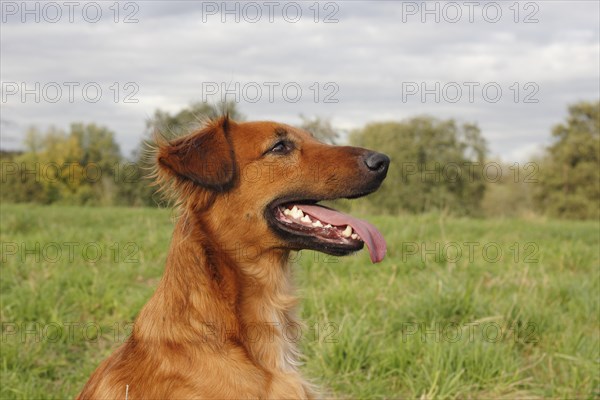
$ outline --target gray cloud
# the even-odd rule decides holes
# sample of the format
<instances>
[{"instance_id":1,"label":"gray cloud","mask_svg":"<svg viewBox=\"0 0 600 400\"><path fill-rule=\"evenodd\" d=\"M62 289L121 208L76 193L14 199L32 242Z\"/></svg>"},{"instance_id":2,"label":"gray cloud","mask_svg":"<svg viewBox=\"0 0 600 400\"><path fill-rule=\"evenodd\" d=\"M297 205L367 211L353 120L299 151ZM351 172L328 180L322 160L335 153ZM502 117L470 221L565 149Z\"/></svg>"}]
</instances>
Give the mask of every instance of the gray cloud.
<instances>
[{"instance_id":1,"label":"gray cloud","mask_svg":"<svg viewBox=\"0 0 600 400\"><path fill-rule=\"evenodd\" d=\"M19 14L4 16L0 41L3 89L12 81L31 89L37 81L41 87L50 82L79 82L73 103L66 101L66 87L60 102L50 103L43 96L38 104L30 94L23 103L18 93L2 101L2 147L16 147L27 125L67 127L73 121L98 122L114 130L126 155L136 146L144 131L144 121L158 108L174 111L203 97L203 83L212 82L243 90L259 86L264 96L254 104L242 95L239 108L251 119L272 119L295 123L299 114L329 116L340 128L353 129L375 120L397 120L421 113L479 123L495 154L507 159L524 158L532 150L548 143L550 127L564 118L568 103L599 98L599 9L598 2L578 1L519 2L519 23L514 22L513 2L479 2L470 23L464 2L456 2L463 14L461 21L449 24L442 13L438 24L431 13L423 24L420 15L407 15L411 7L425 8L423 2L334 2L325 9L326 1L319 4L319 19L334 10L339 23L314 23L313 2L300 3L304 16L296 23L289 23L279 12L272 23L267 20L264 6L262 19L256 23L246 22L241 14L239 24L229 14L227 23L221 23L221 15L203 14L211 6L221 7L222 2L184 2L146 1L132 2L138 8L120 9L120 20L134 9L138 23L114 23L111 2L99 3L104 14L98 23L88 23L79 13L72 24L64 17L57 23L21 22ZM282 98L281 86L295 81L303 91L297 104ZM96 83L102 90L102 97L95 103L84 100L80 88L87 83ZM489 3L499 4L503 16L495 23L487 22L480 12ZM496 102L487 101L481 89L488 83L501 88L503 96ZM335 83L337 103L324 103L327 82ZM124 103L127 82L135 84L137 103ZM266 82L278 82L273 103L268 101ZM421 99L421 84L426 89L434 88L440 86L439 102L432 93ZM478 83L472 103L468 98L468 81ZM523 18L533 11L538 23L522 23ZM448 7L446 2L427 2L429 9ZM406 88L416 84L420 92L406 96ZM463 90L460 100L453 102L456 86ZM528 93L538 103L523 103ZM520 92L517 103L514 98L517 86ZM319 100L314 100L316 86L319 90ZM113 101L117 86L120 98ZM287 3L279 3L279 11Z\"/></svg>"}]
</instances>

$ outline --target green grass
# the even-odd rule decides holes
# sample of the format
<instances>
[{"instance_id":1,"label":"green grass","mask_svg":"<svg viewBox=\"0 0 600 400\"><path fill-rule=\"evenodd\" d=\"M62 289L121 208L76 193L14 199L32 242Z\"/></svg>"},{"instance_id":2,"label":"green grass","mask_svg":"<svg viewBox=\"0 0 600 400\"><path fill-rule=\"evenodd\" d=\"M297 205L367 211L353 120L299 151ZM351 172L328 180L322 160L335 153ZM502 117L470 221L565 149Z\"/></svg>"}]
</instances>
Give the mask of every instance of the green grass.
<instances>
[{"instance_id":1,"label":"green grass","mask_svg":"<svg viewBox=\"0 0 600 400\"><path fill-rule=\"evenodd\" d=\"M388 239L388 257L379 265L371 265L365 252L342 259L301 251L295 275L302 300L301 314L306 323L301 341L306 358L303 373L338 398L522 398L527 397L600 398L599 297L599 223L544 220L474 220L425 215L371 218ZM1 316L2 322L0 398L73 398L95 368L126 336L128 326L155 288L162 272L172 230L170 210L113 208L46 207L26 205L1 206Z\"/></svg>"}]
</instances>

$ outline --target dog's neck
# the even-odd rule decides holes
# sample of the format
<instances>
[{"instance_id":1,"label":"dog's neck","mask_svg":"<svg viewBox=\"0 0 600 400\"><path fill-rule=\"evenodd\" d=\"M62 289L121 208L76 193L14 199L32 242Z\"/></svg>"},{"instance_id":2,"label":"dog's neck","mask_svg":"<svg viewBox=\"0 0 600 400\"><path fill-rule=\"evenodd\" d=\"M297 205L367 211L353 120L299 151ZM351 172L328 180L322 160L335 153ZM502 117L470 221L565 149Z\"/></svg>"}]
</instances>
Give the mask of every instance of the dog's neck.
<instances>
[{"instance_id":1,"label":"dog's neck","mask_svg":"<svg viewBox=\"0 0 600 400\"><path fill-rule=\"evenodd\" d=\"M274 368L291 372L297 366L295 341L301 334L301 329L294 316L295 299L288 262L288 251L280 250L266 251L251 257L241 255L237 248L226 248L209 240L211 236L197 220L183 215L177 222L168 256L164 275L154 295L142 311L133 332L137 340L167 340L183 344L212 346L218 349L231 345L243 346L253 361L265 368Z\"/></svg>"}]
</instances>

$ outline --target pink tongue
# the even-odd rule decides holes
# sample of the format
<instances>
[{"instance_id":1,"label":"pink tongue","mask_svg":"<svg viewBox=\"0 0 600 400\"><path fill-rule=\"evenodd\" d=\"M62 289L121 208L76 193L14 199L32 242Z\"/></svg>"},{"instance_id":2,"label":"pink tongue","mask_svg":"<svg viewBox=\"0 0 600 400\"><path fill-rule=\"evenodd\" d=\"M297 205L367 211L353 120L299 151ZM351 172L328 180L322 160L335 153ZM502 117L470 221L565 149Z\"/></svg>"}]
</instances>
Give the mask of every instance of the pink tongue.
<instances>
[{"instance_id":1,"label":"pink tongue","mask_svg":"<svg viewBox=\"0 0 600 400\"><path fill-rule=\"evenodd\" d=\"M366 244L369 250L371 260L374 264L382 261L386 253L386 243L382 235L376 227L366 221L358 219L338 211L320 206L312 205L297 205L303 212L307 213L323 222L338 226L350 225Z\"/></svg>"}]
</instances>

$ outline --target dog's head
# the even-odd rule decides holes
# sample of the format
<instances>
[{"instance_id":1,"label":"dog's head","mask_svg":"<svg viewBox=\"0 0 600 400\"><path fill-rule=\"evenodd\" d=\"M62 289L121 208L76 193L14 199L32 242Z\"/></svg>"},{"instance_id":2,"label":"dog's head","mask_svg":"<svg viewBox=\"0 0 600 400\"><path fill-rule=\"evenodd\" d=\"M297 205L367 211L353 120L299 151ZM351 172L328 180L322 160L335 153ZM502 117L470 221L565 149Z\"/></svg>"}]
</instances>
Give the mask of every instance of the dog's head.
<instances>
[{"instance_id":1,"label":"dog's head","mask_svg":"<svg viewBox=\"0 0 600 400\"><path fill-rule=\"evenodd\" d=\"M219 246L240 246L253 247L253 253L275 249L301 250L312 249L334 255L345 255L361 249L366 242L374 262L381 261L385 254L385 243L381 235L370 223L316 204L323 200L360 197L376 191L386 176L390 160L383 154L356 147L334 146L321 143L309 133L294 127L273 122L255 122L237 123L225 117L207 123L202 129L176 140L159 142L156 151L159 183L188 211L199 216Z\"/></svg>"}]
</instances>

